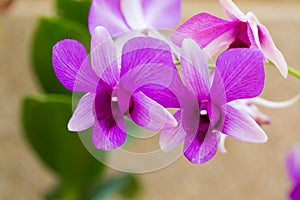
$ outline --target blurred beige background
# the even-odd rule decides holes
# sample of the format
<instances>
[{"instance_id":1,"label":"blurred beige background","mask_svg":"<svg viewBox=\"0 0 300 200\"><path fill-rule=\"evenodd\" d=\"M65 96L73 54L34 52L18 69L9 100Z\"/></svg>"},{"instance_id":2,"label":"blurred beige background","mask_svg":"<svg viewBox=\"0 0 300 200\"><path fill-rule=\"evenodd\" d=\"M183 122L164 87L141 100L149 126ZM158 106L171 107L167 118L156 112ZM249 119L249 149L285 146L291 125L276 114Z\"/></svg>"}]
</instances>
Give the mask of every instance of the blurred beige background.
<instances>
[{"instance_id":1,"label":"blurred beige background","mask_svg":"<svg viewBox=\"0 0 300 200\"><path fill-rule=\"evenodd\" d=\"M231 139L227 139L228 154L218 153L216 157L204 165L199 166L191 164L183 157L171 166L157 172L139 175L144 188L138 199L145 200L154 199L160 200L165 199L240 200L280 200L285 199L291 184L286 175L284 165L284 155L293 143L300 142L300 120L299 116L300 110L300 102L298 104L288 108L277 110L260 108L272 118L272 125L263 127L269 136L269 143L261 145L248 144ZM49 0L17 0L8 11L0 14L0 90L1 94L0 103L0 200L39 200L48 188L56 184L56 178L36 157L22 136L22 132L19 122L19 116L20 98L29 93L36 93L40 91L31 70L29 57L30 53L29 48L32 32L39 15L51 15L53 11ZM281 49L290 65L300 70L300 1L271 1L255 1L235 0L243 11L253 11L258 17L269 29L277 45ZM290 98L300 91L300 81L291 76L285 81L275 69L270 67L267 71L267 82L263 97L273 100L285 100ZM194 14L205 11L221 17L225 17L217 0L186 0L183 4L183 18L187 19Z\"/></svg>"}]
</instances>

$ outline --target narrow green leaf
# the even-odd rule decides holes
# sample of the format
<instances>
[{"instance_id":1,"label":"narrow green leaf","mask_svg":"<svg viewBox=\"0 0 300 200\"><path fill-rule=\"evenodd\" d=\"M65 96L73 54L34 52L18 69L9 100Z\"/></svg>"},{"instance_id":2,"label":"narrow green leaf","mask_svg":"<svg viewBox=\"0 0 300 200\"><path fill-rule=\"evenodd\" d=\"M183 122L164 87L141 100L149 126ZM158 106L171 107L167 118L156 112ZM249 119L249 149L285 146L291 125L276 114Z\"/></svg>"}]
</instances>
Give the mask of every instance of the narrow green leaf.
<instances>
[{"instance_id":1,"label":"narrow green leaf","mask_svg":"<svg viewBox=\"0 0 300 200\"><path fill-rule=\"evenodd\" d=\"M87 29L88 27L88 15L90 8L91 0L56 0L56 6L57 14L62 17L68 19L76 21L83 24Z\"/></svg>"},{"instance_id":2,"label":"narrow green leaf","mask_svg":"<svg viewBox=\"0 0 300 200\"><path fill-rule=\"evenodd\" d=\"M77 133L74 133L67 131L67 124L72 114L71 97L66 95L51 95L43 96L28 96L23 100L22 111L22 121L26 137L36 152L44 163L56 172L61 179L62 185L74 188L84 187L96 181L103 172L105 167L101 163L91 156L82 143Z\"/></svg>"},{"instance_id":3,"label":"narrow green leaf","mask_svg":"<svg viewBox=\"0 0 300 200\"><path fill-rule=\"evenodd\" d=\"M73 39L77 40L83 44L87 49L89 48L90 36L85 26L79 23L61 18L41 18L38 23L33 37L32 50L32 65L35 73L39 82L46 93L72 94L71 92L65 89L56 77L52 64L52 48L58 41L66 39Z\"/></svg>"}]
</instances>

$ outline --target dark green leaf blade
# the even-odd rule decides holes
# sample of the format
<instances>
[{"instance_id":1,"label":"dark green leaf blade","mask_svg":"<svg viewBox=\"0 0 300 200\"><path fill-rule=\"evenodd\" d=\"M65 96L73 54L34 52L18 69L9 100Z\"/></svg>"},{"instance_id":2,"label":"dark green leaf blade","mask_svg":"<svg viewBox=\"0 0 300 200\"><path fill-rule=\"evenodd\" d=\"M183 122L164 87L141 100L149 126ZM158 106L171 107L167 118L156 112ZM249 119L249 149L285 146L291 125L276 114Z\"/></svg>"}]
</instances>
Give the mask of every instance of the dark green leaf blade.
<instances>
[{"instance_id":1,"label":"dark green leaf blade","mask_svg":"<svg viewBox=\"0 0 300 200\"><path fill-rule=\"evenodd\" d=\"M51 95L43 96L29 96L24 99L22 107L22 121L26 137L33 148L42 160L60 176L62 184L77 188L84 187L96 181L103 172L105 167L101 163L91 156L82 143L77 133L72 133L67 130L67 123L72 114L71 97L66 95Z\"/></svg>"},{"instance_id":2,"label":"dark green leaf blade","mask_svg":"<svg viewBox=\"0 0 300 200\"><path fill-rule=\"evenodd\" d=\"M71 92L64 88L62 84L57 80L52 64L52 49L55 44L59 41L66 39L73 39L77 40L83 44L88 50L89 47L90 37L89 33L85 27L81 24L73 21L60 18L41 18L39 21L34 34L32 46L32 63L33 69L40 84L46 93L72 94Z\"/></svg>"},{"instance_id":3,"label":"dark green leaf blade","mask_svg":"<svg viewBox=\"0 0 300 200\"><path fill-rule=\"evenodd\" d=\"M82 23L87 29L88 27L88 15L90 8L91 0L56 0L56 6L57 14L62 17L68 19L73 20L77 22Z\"/></svg>"}]
</instances>

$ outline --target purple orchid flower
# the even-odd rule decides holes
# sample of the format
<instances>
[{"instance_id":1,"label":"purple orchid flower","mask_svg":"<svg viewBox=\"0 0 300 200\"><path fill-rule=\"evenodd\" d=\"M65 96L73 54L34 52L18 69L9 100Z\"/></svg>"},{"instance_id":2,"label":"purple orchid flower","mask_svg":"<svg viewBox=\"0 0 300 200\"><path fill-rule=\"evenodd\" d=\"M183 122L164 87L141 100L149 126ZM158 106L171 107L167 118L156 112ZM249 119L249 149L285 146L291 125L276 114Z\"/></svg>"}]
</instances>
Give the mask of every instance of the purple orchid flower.
<instances>
[{"instance_id":1,"label":"purple orchid flower","mask_svg":"<svg viewBox=\"0 0 300 200\"><path fill-rule=\"evenodd\" d=\"M293 186L291 192L290 190L290 195L289 195L291 200L299 200L300 198L300 146L299 144L294 146L293 146L286 156L286 166L288 174L292 182Z\"/></svg>"},{"instance_id":2,"label":"purple orchid flower","mask_svg":"<svg viewBox=\"0 0 300 200\"><path fill-rule=\"evenodd\" d=\"M193 163L200 164L207 162L215 155L219 140L220 134L224 134L246 142L263 143L267 141L267 136L261 128L248 114L233 107L230 102L239 99L252 98L258 96L261 92L264 86L264 69L263 62L264 58L260 50L256 49L232 49L224 52L218 57L214 74L214 78L211 85L206 60L204 54L197 43L190 39L183 40L180 60L182 68L182 74L186 87L193 93L197 100L196 102L192 101L188 102L189 106L176 112L174 116L179 123L177 127L163 130L161 135L160 142L161 148L167 151L177 145L184 141L184 154L187 159Z\"/></svg>"},{"instance_id":3,"label":"purple orchid flower","mask_svg":"<svg viewBox=\"0 0 300 200\"><path fill-rule=\"evenodd\" d=\"M123 32L131 30L150 28L170 28L174 27L179 23L181 14L181 1L179 0L123 0L121 4L121 0L93 0L91 6L89 16L89 29L91 34L97 26L101 26L105 27L112 36L116 36Z\"/></svg>"},{"instance_id":4,"label":"purple orchid flower","mask_svg":"<svg viewBox=\"0 0 300 200\"><path fill-rule=\"evenodd\" d=\"M270 34L265 26L260 23L254 14L250 12L246 15L230 0L219 0L230 20L225 20L206 13L201 13L194 16L187 21L177 29L176 33L171 36L175 43L180 46L183 39L182 35L189 38L193 39L212 56L213 55L225 47L229 46L229 48L238 48L240 47L247 48L251 46L261 49L266 59L272 61L284 77L287 77L288 73L288 66L282 54L275 45Z\"/></svg>"},{"instance_id":5,"label":"purple orchid flower","mask_svg":"<svg viewBox=\"0 0 300 200\"><path fill-rule=\"evenodd\" d=\"M137 124L142 127L151 130L159 131L164 128L177 126L177 122L171 114L162 106L144 94L139 88L143 86L148 86L148 90L152 90L150 86L153 83L167 87L173 83L173 76L179 76L173 63L170 48L166 43L160 40L148 37L142 37L131 39L124 45L122 55L121 70L119 69L117 59L117 50L115 44L106 30L102 27L97 27L92 35L91 46L91 64L87 53L83 46L78 42L74 40L64 40L56 44L53 49L53 66L58 79L67 89L79 92L87 92L80 100L68 124L69 131L82 131L94 126L92 134L92 140L95 147L102 150L111 150L123 144L126 138L126 128L123 116L127 116Z\"/></svg>"}]
</instances>

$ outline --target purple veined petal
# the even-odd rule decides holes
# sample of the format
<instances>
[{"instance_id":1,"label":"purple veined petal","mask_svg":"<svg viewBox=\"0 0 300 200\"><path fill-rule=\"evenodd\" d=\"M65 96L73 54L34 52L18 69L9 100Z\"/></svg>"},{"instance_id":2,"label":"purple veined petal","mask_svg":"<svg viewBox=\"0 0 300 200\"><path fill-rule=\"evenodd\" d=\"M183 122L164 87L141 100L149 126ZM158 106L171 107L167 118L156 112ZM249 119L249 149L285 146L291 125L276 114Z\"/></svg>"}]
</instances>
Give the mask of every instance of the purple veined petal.
<instances>
[{"instance_id":1,"label":"purple veined petal","mask_svg":"<svg viewBox=\"0 0 300 200\"><path fill-rule=\"evenodd\" d=\"M293 188L291 192L290 193L290 200L299 200L300 198L300 183L297 183Z\"/></svg>"},{"instance_id":2,"label":"purple veined petal","mask_svg":"<svg viewBox=\"0 0 300 200\"><path fill-rule=\"evenodd\" d=\"M183 42L181 53L180 61L181 61L182 74L185 84L197 98L198 99L208 99L210 86L209 76L208 69L207 60L204 54L204 53L197 44L197 43L190 39L185 39Z\"/></svg>"},{"instance_id":3,"label":"purple veined petal","mask_svg":"<svg viewBox=\"0 0 300 200\"><path fill-rule=\"evenodd\" d=\"M196 135L198 134L187 134L186 137L184 145L184 154L187 159L191 162L197 164L202 164L210 160L216 153L218 144L219 136L219 132L213 132L209 130L208 130L205 135L201 142L199 142L199 140Z\"/></svg>"},{"instance_id":4,"label":"purple veined petal","mask_svg":"<svg viewBox=\"0 0 300 200\"><path fill-rule=\"evenodd\" d=\"M170 108L180 108L180 103L177 96L172 92L172 88L167 88L163 86L155 84L147 84L149 85L145 85L139 88L139 91L143 92L145 95L162 105L163 107ZM182 85L183 83L182 84L181 80L179 84L173 84L176 85ZM185 93L185 90L182 90L182 93Z\"/></svg>"},{"instance_id":5,"label":"purple veined petal","mask_svg":"<svg viewBox=\"0 0 300 200\"><path fill-rule=\"evenodd\" d=\"M91 6L88 18L88 22L90 33L92 34L97 26L101 26L105 27L112 36L115 36L121 33L129 30L129 28L127 24L121 11L120 2L120 0L93 0Z\"/></svg>"},{"instance_id":6,"label":"purple veined petal","mask_svg":"<svg viewBox=\"0 0 300 200\"><path fill-rule=\"evenodd\" d=\"M174 114L174 118L177 120L178 124L176 127L169 128L162 130L159 141L159 144L161 148L164 152L167 152L180 144L185 140L186 134L182 126L181 119L181 111L179 110Z\"/></svg>"},{"instance_id":7,"label":"purple veined petal","mask_svg":"<svg viewBox=\"0 0 300 200\"><path fill-rule=\"evenodd\" d=\"M122 52L122 62L121 77L125 74L130 70L138 66L148 64L158 64L175 69L176 69L175 65L174 65L171 52L170 47L167 43L161 40L153 38L147 37L138 37L128 41L124 46Z\"/></svg>"},{"instance_id":8,"label":"purple veined petal","mask_svg":"<svg viewBox=\"0 0 300 200\"><path fill-rule=\"evenodd\" d=\"M94 145L97 149L104 150L112 150L120 146L125 142L126 138L125 122L122 122L122 125L119 121L119 124L114 124L112 121L107 128L107 121L96 121L93 131L92 136L92 141Z\"/></svg>"},{"instance_id":9,"label":"purple veined petal","mask_svg":"<svg viewBox=\"0 0 300 200\"><path fill-rule=\"evenodd\" d=\"M248 33L249 39L251 43L252 46L257 48L261 49L261 47L259 37L258 27L257 23L256 23L252 21L248 21L248 31L247 29Z\"/></svg>"},{"instance_id":10,"label":"purple veined petal","mask_svg":"<svg viewBox=\"0 0 300 200\"><path fill-rule=\"evenodd\" d=\"M230 44L234 42L235 38L235 30L233 29L229 31L228 31L216 38L204 48L202 49L211 57L213 57L215 55Z\"/></svg>"},{"instance_id":11,"label":"purple veined petal","mask_svg":"<svg viewBox=\"0 0 300 200\"><path fill-rule=\"evenodd\" d=\"M288 100L284 101L277 102L268 100L263 98L257 97L249 100L249 101L258 105L259 105L270 108L284 108L292 105L300 101L300 94L297 94L296 96Z\"/></svg>"},{"instance_id":12,"label":"purple veined petal","mask_svg":"<svg viewBox=\"0 0 300 200\"><path fill-rule=\"evenodd\" d=\"M91 44L91 55L92 67L95 72L99 77L101 79L105 82L112 87L113 87L118 83L120 75L120 71L118 67L117 52L117 48L106 29L102 27L96 27L92 35Z\"/></svg>"},{"instance_id":13,"label":"purple veined petal","mask_svg":"<svg viewBox=\"0 0 300 200\"><path fill-rule=\"evenodd\" d=\"M131 0L123 0L122 4L122 8L124 16L128 24L133 30L137 29L141 29L149 27L145 20L141 1Z\"/></svg>"},{"instance_id":14,"label":"purple veined petal","mask_svg":"<svg viewBox=\"0 0 300 200\"><path fill-rule=\"evenodd\" d=\"M231 49L224 52L219 56L217 60L214 78L211 90L211 95L212 101L218 104L225 104L224 100L228 102L238 99L251 98L258 96L262 92L264 85L264 66L263 62L265 58L259 49L237 48L235 49Z\"/></svg>"},{"instance_id":15,"label":"purple veined petal","mask_svg":"<svg viewBox=\"0 0 300 200\"><path fill-rule=\"evenodd\" d=\"M289 150L286 156L286 164L287 172L290 178L293 182L294 183L299 183L300 181L300 145L298 144L296 144Z\"/></svg>"},{"instance_id":16,"label":"purple veined petal","mask_svg":"<svg viewBox=\"0 0 300 200\"><path fill-rule=\"evenodd\" d=\"M261 48L265 55L265 57L272 61L278 69L284 78L286 78L288 74L288 67L284 57L280 51L276 46L273 41L271 36L267 29L262 25L260 25L258 26L259 32L259 36L260 40Z\"/></svg>"},{"instance_id":17,"label":"purple veined petal","mask_svg":"<svg viewBox=\"0 0 300 200\"><path fill-rule=\"evenodd\" d=\"M162 106L145 95L141 92L137 92L137 93L132 94L133 104L132 108L129 111L129 113L128 117L132 119L135 123L144 128L147 129L155 131L160 131L164 129L165 128L176 127L178 123L176 119Z\"/></svg>"},{"instance_id":18,"label":"purple veined petal","mask_svg":"<svg viewBox=\"0 0 300 200\"><path fill-rule=\"evenodd\" d=\"M228 17L232 20L238 20L246 22L247 20L247 18L243 12L236 6L232 0L219 0L221 5L222 5L223 8Z\"/></svg>"},{"instance_id":19,"label":"purple veined petal","mask_svg":"<svg viewBox=\"0 0 300 200\"><path fill-rule=\"evenodd\" d=\"M94 106L94 110L97 118L94 127L92 135L92 140L95 147L102 150L111 150L120 146L125 142L126 136L126 129L124 120L123 115L120 110L117 102L114 101L112 95L112 89L108 88L101 88L96 95Z\"/></svg>"},{"instance_id":20,"label":"purple veined petal","mask_svg":"<svg viewBox=\"0 0 300 200\"><path fill-rule=\"evenodd\" d=\"M147 23L149 25L156 28L172 28L176 26L180 21L181 17L181 1L179 0L163 0L165 1L157 0L142 0L142 5L143 7L145 20Z\"/></svg>"},{"instance_id":21,"label":"purple veined petal","mask_svg":"<svg viewBox=\"0 0 300 200\"><path fill-rule=\"evenodd\" d=\"M94 104L95 94L91 93L87 93L81 98L70 120L68 124L68 130L71 131L82 131L87 129L91 127L95 122L95 117L93 112Z\"/></svg>"},{"instance_id":22,"label":"purple veined petal","mask_svg":"<svg viewBox=\"0 0 300 200\"><path fill-rule=\"evenodd\" d=\"M224 134L245 142L258 143L263 143L267 142L268 138L264 131L262 129L248 114L233 107L229 105L226 105L226 109L223 113L224 121L221 132Z\"/></svg>"},{"instance_id":23,"label":"purple veined petal","mask_svg":"<svg viewBox=\"0 0 300 200\"><path fill-rule=\"evenodd\" d=\"M232 31L236 29L238 22L230 22L206 13L201 13L194 16L188 20L178 28L175 32L170 35L170 37L175 44L182 47L182 43L185 38L189 38L194 40L198 43L201 48L204 48L216 39L222 35L227 32L236 33ZM232 34L233 39L236 37L235 34ZM228 40L228 45L230 44Z\"/></svg>"},{"instance_id":24,"label":"purple veined petal","mask_svg":"<svg viewBox=\"0 0 300 200\"><path fill-rule=\"evenodd\" d=\"M82 92L94 92L97 86L98 80L99 80L93 71L90 64L86 50L82 44L75 40L66 39L59 42L53 47L52 54L52 62L56 75L58 79L68 90L72 90Z\"/></svg>"},{"instance_id":25,"label":"purple veined petal","mask_svg":"<svg viewBox=\"0 0 300 200\"><path fill-rule=\"evenodd\" d=\"M130 70L126 73L120 78L119 87L129 92L129 93L133 93L134 92L140 88L147 85L153 85L151 84L159 85L166 88L175 87L174 84L179 82L178 79L180 79L178 72L174 69L168 66L167 66L160 64L145 64L134 68Z\"/></svg>"},{"instance_id":26,"label":"purple veined petal","mask_svg":"<svg viewBox=\"0 0 300 200\"><path fill-rule=\"evenodd\" d=\"M227 135L220 133L220 136L218 146L220 152L223 153L227 153L227 150L225 146L225 143Z\"/></svg>"}]
</instances>

